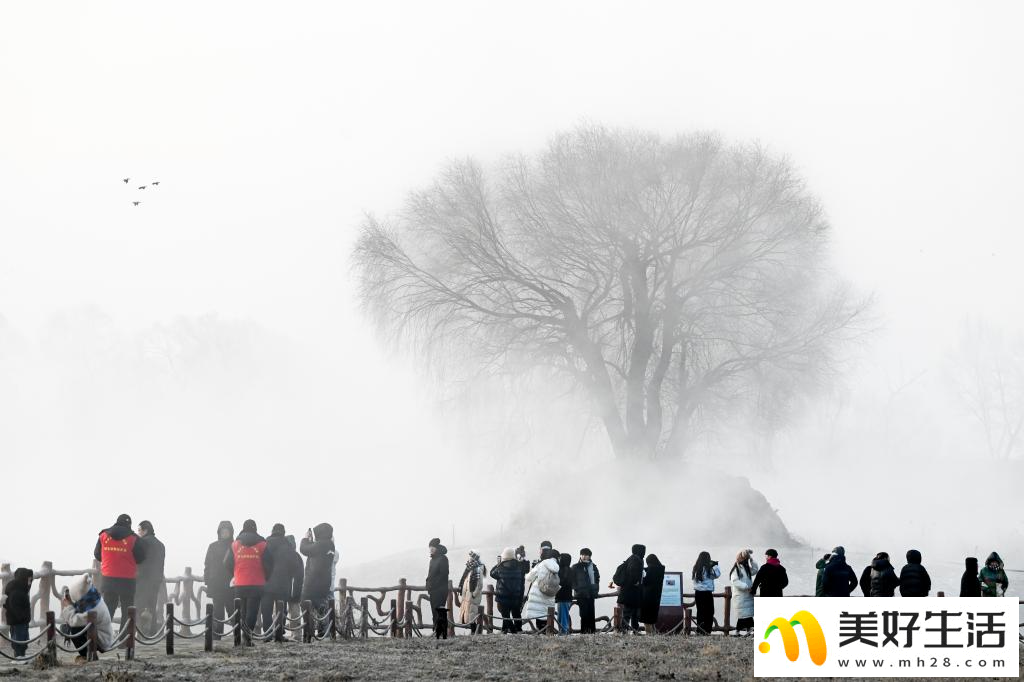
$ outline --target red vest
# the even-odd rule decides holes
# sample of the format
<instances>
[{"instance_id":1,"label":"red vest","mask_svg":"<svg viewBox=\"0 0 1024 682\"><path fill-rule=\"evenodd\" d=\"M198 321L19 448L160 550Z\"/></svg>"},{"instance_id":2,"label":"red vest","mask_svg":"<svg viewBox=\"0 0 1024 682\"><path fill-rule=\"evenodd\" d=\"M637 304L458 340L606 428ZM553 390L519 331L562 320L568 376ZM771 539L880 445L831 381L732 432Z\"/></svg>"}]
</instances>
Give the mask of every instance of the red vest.
<instances>
[{"instance_id":1,"label":"red vest","mask_svg":"<svg viewBox=\"0 0 1024 682\"><path fill-rule=\"evenodd\" d=\"M121 578L137 578L137 566L134 556L133 550L138 537L133 534L119 540L114 539L105 531L100 534L101 550L101 574L106 577Z\"/></svg>"},{"instance_id":2,"label":"red vest","mask_svg":"<svg viewBox=\"0 0 1024 682\"><path fill-rule=\"evenodd\" d=\"M244 546L236 539L232 544L232 550L234 558L234 576L235 586L263 586L266 582L262 559L264 553L266 549L266 542L262 541L252 546Z\"/></svg>"}]
</instances>

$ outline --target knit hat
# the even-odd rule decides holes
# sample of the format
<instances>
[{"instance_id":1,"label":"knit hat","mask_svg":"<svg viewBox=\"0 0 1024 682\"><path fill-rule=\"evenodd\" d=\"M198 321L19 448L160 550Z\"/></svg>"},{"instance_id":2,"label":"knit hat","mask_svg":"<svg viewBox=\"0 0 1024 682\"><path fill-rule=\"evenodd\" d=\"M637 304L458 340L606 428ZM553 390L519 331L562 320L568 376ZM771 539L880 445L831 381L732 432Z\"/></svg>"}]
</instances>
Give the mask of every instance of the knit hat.
<instances>
[{"instance_id":1,"label":"knit hat","mask_svg":"<svg viewBox=\"0 0 1024 682\"><path fill-rule=\"evenodd\" d=\"M139 527L144 530L150 535L154 534L154 530L153 526L151 522L147 520L140 521Z\"/></svg>"},{"instance_id":2,"label":"knit hat","mask_svg":"<svg viewBox=\"0 0 1024 682\"><path fill-rule=\"evenodd\" d=\"M72 579L68 587L69 592L72 602L78 602L88 591L93 584L88 574L83 574Z\"/></svg>"},{"instance_id":3,"label":"knit hat","mask_svg":"<svg viewBox=\"0 0 1024 682\"><path fill-rule=\"evenodd\" d=\"M776 558L779 556L777 550L773 549L768 549L765 551L765 555L769 557Z\"/></svg>"},{"instance_id":4,"label":"knit hat","mask_svg":"<svg viewBox=\"0 0 1024 682\"><path fill-rule=\"evenodd\" d=\"M836 546L832 551L832 555L835 556L837 555L845 558L845 548L842 546Z\"/></svg>"},{"instance_id":5,"label":"knit hat","mask_svg":"<svg viewBox=\"0 0 1024 682\"><path fill-rule=\"evenodd\" d=\"M552 542L548 540L545 540L540 543L540 548L549 548L549 549L553 547Z\"/></svg>"},{"instance_id":6,"label":"knit hat","mask_svg":"<svg viewBox=\"0 0 1024 682\"><path fill-rule=\"evenodd\" d=\"M285 533L285 528L283 524L279 523L275 523L272 528L271 535L274 536L283 536Z\"/></svg>"},{"instance_id":7,"label":"knit hat","mask_svg":"<svg viewBox=\"0 0 1024 682\"><path fill-rule=\"evenodd\" d=\"M592 552L589 548L585 547L580 550L579 554L582 556L592 556Z\"/></svg>"},{"instance_id":8,"label":"knit hat","mask_svg":"<svg viewBox=\"0 0 1024 682\"><path fill-rule=\"evenodd\" d=\"M429 542L428 547L436 547L440 546L440 539L436 537L432 538Z\"/></svg>"},{"instance_id":9,"label":"knit hat","mask_svg":"<svg viewBox=\"0 0 1024 682\"><path fill-rule=\"evenodd\" d=\"M243 522L242 532L250 532L257 533L257 528L256 523L253 519L248 519Z\"/></svg>"},{"instance_id":10,"label":"knit hat","mask_svg":"<svg viewBox=\"0 0 1024 682\"><path fill-rule=\"evenodd\" d=\"M122 514L117 517L115 525L119 525L126 526L130 528L132 524L131 516L127 514Z\"/></svg>"},{"instance_id":11,"label":"knit hat","mask_svg":"<svg viewBox=\"0 0 1024 682\"><path fill-rule=\"evenodd\" d=\"M515 551L512 547L507 547L502 550L501 557L502 561L513 560L515 557Z\"/></svg>"}]
</instances>

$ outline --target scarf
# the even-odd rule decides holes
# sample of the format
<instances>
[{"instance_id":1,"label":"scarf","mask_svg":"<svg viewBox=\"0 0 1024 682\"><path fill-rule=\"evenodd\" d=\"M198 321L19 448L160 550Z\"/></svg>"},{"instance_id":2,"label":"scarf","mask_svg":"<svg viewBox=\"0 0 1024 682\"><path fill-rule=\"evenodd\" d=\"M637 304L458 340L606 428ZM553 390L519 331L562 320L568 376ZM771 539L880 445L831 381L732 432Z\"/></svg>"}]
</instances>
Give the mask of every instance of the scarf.
<instances>
[{"instance_id":1,"label":"scarf","mask_svg":"<svg viewBox=\"0 0 1024 682\"><path fill-rule=\"evenodd\" d=\"M774 565L781 565L781 563L777 557L767 557L766 562L767 564Z\"/></svg>"},{"instance_id":2,"label":"scarf","mask_svg":"<svg viewBox=\"0 0 1024 682\"><path fill-rule=\"evenodd\" d=\"M96 607L100 600L101 596L95 587L91 586L84 596L78 601L73 604L76 613L84 613Z\"/></svg>"},{"instance_id":3,"label":"scarf","mask_svg":"<svg viewBox=\"0 0 1024 682\"><path fill-rule=\"evenodd\" d=\"M466 563L466 572L469 578L469 589L471 593L476 591L481 575L482 564L479 560L479 556L475 554L471 554L469 559Z\"/></svg>"}]
</instances>

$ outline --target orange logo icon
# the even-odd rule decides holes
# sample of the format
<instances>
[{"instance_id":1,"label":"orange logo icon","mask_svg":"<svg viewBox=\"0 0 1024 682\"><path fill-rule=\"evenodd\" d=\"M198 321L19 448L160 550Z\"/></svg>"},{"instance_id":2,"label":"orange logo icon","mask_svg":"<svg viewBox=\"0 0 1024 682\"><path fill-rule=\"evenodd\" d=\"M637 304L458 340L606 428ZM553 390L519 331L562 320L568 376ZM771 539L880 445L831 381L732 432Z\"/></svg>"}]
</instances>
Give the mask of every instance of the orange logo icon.
<instances>
[{"instance_id":1,"label":"orange logo icon","mask_svg":"<svg viewBox=\"0 0 1024 682\"><path fill-rule=\"evenodd\" d=\"M809 612L805 610L800 610L789 620L782 618L776 618L771 622L764 635L765 640L759 644L758 650L762 653L768 653L770 646L768 638L776 629L780 632L787 658L791 661L796 661L799 656L799 644L794 626L800 625L804 632L807 642L810 657L813 663L820 666L825 662L827 651L824 634L816 618Z\"/></svg>"}]
</instances>

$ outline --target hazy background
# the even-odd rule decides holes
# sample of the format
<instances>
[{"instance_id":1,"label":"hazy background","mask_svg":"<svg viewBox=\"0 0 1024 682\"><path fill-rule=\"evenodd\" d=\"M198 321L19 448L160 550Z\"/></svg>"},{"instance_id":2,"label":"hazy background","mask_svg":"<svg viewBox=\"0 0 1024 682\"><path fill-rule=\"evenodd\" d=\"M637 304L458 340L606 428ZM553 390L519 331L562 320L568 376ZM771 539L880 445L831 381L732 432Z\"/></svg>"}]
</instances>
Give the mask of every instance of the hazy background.
<instances>
[{"instance_id":1,"label":"hazy background","mask_svg":"<svg viewBox=\"0 0 1024 682\"><path fill-rule=\"evenodd\" d=\"M344 567L456 533L456 544L498 540L545 454L601 466L608 453L582 447L577 436L539 430L511 445L517 416L477 417L470 428L436 402L409 359L386 357L358 312L348 253L363 215L392 211L449 158L537 150L551 134L586 120L664 132L712 128L735 140L757 139L794 160L828 210L840 274L875 297L879 329L836 387L776 438L772 461L744 462L740 435L722 453L717 465L750 476L796 534L814 546L862 543L900 555L911 543L958 566L963 554L1005 548L1009 567L1022 565L1019 492L1022 460L994 461L949 380L950 363L968 318L1010 336L1022 332L1019 196L1024 155L1021 8L1016 3L862 3L854 5L735 3L405 3L280 5L269 3L25 3L0 6L0 477L5 492L0 557L16 564L86 567L97 532L123 511L152 520L168 549L168 573L199 564L220 518L285 523L294 533L325 519L335 524ZM470 515L425 503L464 500L467 489L486 494L490 504ZM539 537L506 538L534 547ZM402 510L409 496L425 504Z\"/></svg>"}]
</instances>

